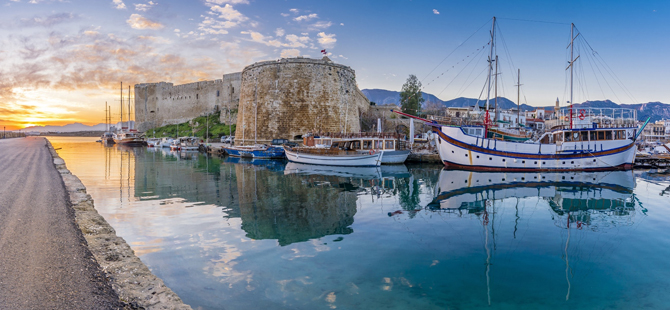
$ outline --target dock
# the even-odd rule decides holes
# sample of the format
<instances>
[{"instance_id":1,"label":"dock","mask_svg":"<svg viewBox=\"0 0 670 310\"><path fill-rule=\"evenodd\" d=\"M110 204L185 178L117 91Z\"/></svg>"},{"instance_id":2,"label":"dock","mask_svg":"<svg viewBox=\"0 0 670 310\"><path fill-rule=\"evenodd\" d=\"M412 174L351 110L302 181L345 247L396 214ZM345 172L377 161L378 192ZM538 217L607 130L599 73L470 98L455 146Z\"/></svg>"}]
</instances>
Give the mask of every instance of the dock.
<instances>
[{"instance_id":1,"label":"dock","mask_svg":"<svg viewBox=\"0 0 670 310\"><path fill-rule=\"evenodd\" d=\"M653 155L649 156L636 156L634 166L636 168L644 169L659 168L670 168L670 155Z\"/></svg>"}]
</instances>

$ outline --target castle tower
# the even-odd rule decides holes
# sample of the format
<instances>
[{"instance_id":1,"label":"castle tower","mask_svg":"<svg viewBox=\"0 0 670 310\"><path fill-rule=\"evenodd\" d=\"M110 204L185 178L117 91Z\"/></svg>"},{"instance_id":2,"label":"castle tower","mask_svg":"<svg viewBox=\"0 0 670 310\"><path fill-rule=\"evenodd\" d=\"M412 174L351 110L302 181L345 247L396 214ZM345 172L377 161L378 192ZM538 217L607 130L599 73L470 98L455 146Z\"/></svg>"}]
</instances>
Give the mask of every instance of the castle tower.
<instances>
[{"instance_id":1,"label":"castle tower","mask_svg":"<svg viewBox=\"0 0 670 310\"><path fill-rule=\"evenodd\" d=\"M355 72L349 67L332 62L326 56L322 59L310 59L298 57L256 63L245 67L242 73L239 105L235 138L236 144L243 145L258 143L266 143L276 138L295 139L309 132L360 132L360 114L369 108L369 102L356 85Z\"/></svg>"}]
</instances>

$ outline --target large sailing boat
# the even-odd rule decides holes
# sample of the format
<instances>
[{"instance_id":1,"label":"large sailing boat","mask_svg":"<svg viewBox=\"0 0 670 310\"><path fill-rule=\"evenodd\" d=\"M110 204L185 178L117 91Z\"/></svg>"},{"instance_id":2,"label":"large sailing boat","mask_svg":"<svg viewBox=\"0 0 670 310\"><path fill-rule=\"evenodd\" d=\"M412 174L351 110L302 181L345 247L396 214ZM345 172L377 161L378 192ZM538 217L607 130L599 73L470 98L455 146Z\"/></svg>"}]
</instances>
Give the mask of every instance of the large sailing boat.
<instances>
[{"instance_id":1,"label":"large sailing boat","mask_svg":"<svg viewBox=\"0 0 670 310\"><path fill-rule=\"evenodd\" d=\"M568 112L556 111L561 124L554 129L545 133L534 143L507 141L489 138L487 133L491 124L488 113L488 93L485 126L444 126L433 124L433 130L436 134L438 152L443 163L450 168L499 171L558 170L603 170L632 169L635 156L635 141L649 120L637 131L636 111L625 109L609 109L605 112L601 109L580 109L578 113L573 113L572 104ZM575 61L574 54L575 26L571 23L570 58L569 66L570 72L570 102L573 103L573 65ZM492 30L491 53L489 60L489 94L492 68L494 38ZM495 16L492 23L495 30Z\"/></svg>"}]
</instances>

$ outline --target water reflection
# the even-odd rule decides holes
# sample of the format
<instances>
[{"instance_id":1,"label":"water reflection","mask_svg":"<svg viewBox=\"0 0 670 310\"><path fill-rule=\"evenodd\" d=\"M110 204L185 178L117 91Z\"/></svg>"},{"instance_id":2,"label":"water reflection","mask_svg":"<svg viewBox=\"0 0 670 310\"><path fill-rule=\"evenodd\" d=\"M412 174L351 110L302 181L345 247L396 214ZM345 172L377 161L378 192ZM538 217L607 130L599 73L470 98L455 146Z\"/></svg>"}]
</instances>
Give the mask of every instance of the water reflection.
<instances>
[{"instance_id":1,"label":"water reflection","mask_svg":"<svg viewBox=\"0 0 670 310\"><path fill-rule=\"evenodd\" d=\"M525 308L635 308L642 299L650 308L663 308L670 271L664 267L670 252L670 241L665 237L670 217L666 199L670 183L662 171L586 173L481 173L442 170L433 166L386 166L370 169L346 169L299 165L280 161L209 157L196 153L178 153L163 149L111 147L78 140L52 141L72 172L82 178L98 209L150 268L194 308L211 309L362 309L387 308L446 309Z\"/></svg>"}]
</instances>

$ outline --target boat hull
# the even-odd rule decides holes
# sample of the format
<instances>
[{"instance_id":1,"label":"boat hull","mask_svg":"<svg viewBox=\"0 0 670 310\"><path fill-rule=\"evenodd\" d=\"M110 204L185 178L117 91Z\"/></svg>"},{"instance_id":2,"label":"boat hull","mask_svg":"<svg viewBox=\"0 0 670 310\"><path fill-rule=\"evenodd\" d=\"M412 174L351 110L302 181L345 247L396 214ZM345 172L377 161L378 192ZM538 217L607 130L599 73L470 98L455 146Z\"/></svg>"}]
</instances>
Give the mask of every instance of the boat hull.
<instances>
[{"instance_id":1,"label":"boat hull","mask_svg":"<svg viewBox=\"0 0 670 310\"><path fill-rule=\"evenodd\" d=\"M379 152L374 154L346 155L318 155L293 151L287 149L285 152L287 158L292 162L317 165L336 166L381 166L383 152Z\"/></svg>"},{"instance_id":2,"label":"boat hull","mask_svg":"<svg viewBox=\"0 0 670 310\"><path fill-rule=\"evenodd\" d=\"M623 170L632 168L635 154L635 148L632 140L621 140L590 142L573 142L560 145L512 142L489 139L484 139L466 135L459 127L443 127L435 130L439 155L443 163L450 168L489 171L582 171Z\"/></svg>"},{"instance_id":3,"label":"boat hull","mask_svg":"<svg viewBox=\"0 0 670 310\"><path fill-rule=\"evenodd\" d=\"M266 149L262 149L242 147L224 147L227 154L234 157L241 157L263 159L280 159L285 158L284 149L280 147L269 147Z\"/></svg>"},{"instance_id":4,"label":"boat hull","mask_svg":"<svg viewBox=\"0 0 670 310\"><path fill-rule=\"evenodd\" d=\"M410 150L392 151L385 151L382 151L383 153L381 164L402 164L405 162L411 151Z\"/></svg>"}]
</instances>

